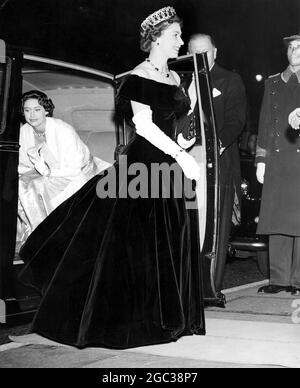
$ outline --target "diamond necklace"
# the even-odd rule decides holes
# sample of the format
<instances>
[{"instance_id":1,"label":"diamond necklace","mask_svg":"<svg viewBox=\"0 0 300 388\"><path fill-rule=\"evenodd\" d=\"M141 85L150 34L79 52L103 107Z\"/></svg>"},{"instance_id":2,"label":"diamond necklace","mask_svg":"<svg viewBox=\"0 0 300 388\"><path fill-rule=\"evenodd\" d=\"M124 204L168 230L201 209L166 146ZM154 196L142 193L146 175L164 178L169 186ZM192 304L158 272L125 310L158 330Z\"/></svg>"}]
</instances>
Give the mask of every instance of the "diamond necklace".
<instances>
[{"instance_id":1,"label":"diamond necklace","mask_svg":"<svg viewBox=\"0 0 300 388\"><path fill-rule=\"evenodd\" d=\"M158 72L162 75L168 78L170 76L170 72L169 70L165 71L161 70L156 66L155 65L150 59L151 58L147 58L146 61L147 62L152 66L154 70Z\"/></svg>"}]
</instances>

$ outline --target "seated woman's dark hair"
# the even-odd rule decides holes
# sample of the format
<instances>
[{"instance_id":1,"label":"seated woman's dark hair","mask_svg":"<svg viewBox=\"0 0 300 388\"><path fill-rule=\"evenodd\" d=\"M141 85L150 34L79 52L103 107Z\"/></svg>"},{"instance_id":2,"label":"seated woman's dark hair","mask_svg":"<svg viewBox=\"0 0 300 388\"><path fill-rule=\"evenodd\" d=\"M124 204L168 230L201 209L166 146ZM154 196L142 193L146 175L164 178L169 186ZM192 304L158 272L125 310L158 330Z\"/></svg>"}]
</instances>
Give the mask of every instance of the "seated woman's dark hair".
<instances>
[{"instance_id":1,"label":"seated woman's dark hair","mask_svg":"<svg viewBox=\"0 0 300 388\"><path fill-rule=\"evenodd\" d=\"M40 105L44 108L47 113L48 111L48 117L52 117L55 107L51 99L44 93L38 90L30 90L22 95L21 104L21 113L24 114L24 105L27 100L32 99L37 99L39 104Z\"/></svg>"},{"instance_id":2,"label":"seated woman's dark hair","mask_svg":"<svg viewBox=\"0 0 300 388\"><path fill-rule=\"evenodd\" d=\"M177 24L178 22L182 28L182 22L180 18L176 15L175 15L173 16L167 20L160 23L155 26L151 26L149 25L144 31L141 27L140 34L140 46L141 50L147 53L149 53L151 48L151 44L157 40L157 38L161 36L162 32L172 24L176 22Z\"/></svg>"}]
</instances>

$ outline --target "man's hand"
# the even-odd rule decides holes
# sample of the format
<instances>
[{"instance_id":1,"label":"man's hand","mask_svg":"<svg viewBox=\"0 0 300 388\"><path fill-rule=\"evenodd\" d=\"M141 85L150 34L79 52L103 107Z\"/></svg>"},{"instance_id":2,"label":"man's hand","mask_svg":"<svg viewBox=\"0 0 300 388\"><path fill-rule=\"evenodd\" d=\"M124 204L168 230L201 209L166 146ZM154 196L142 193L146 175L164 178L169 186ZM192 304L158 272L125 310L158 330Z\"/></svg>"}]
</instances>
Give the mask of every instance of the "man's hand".
<instances>
[{"instance_id":1,"label":"man's hand","mask_svg":"<svg viewBox=\"0 0 300 388\"><path fill-rule=\"evenodd\" d=\"M256 177L257 177L258 182L262 184L264 183L265 167L265 163L259 162L261 163L257 163Z\"/></svg>"},{"instance_id":2,"label":"man's hand","mask_svg":"<svg viewBox=\"0 0 300 388\"><path fill-rule=\"evenodd\" d=\"M298 130L300 127L300 108L297 108L289 114L288 120L289 124L293 129Z\"/></svg>"}]
</instances>

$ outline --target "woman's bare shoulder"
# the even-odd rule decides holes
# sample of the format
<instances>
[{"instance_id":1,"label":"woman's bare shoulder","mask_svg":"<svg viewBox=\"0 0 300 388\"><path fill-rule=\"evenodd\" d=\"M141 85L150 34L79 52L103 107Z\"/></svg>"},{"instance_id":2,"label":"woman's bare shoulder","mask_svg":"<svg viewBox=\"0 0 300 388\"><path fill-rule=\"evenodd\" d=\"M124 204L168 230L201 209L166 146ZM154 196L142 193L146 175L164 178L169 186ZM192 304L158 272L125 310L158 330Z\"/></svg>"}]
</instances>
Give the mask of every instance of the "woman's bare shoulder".
<instances>
[{"instance_id":1,"label":"woman's bare shoulder","mask_svg":"<svg viewBox=\"0 0 300 388\"><path fill-rule=\"evenodd\" d=\"M149 70L146 62L144 61L136 66L131 72L132 75L137 75L146 78L150 78L149 75Z\"/></svg>"}]
</instances>

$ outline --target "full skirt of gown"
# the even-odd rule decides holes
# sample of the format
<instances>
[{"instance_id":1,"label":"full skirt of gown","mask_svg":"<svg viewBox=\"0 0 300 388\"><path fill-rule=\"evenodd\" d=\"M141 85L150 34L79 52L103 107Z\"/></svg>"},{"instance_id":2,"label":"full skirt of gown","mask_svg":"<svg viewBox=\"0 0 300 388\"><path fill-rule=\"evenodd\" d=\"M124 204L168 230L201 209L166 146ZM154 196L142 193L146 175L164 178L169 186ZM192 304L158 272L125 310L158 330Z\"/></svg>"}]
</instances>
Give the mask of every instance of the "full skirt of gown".
<instances>
[{"instance_id":1,"label":"full skirt of gown","mask_svg":"<svg viewBox=\"0 0 300 388\"><path fill-rule=\"evenodd\" d=\"M49 215L28 238L20 253L26 264L21 276L22 282L35 287L43 296L32 325L33 331L53 340L78 347L97 346L122 349L126 348L173 341L184 335L205 334L201 265L197 209L187 210L184 197L177 198L172 191L173 181L170 186L171 195L166 198L146 198L116 197L98 198L99 186L113 169L116 173L119 191L122 186L128 187L135 177L121 175L121 161L102 174L93 178ZM128 166L140 161L150 169L153 162L171 164L175 161L136 134L124 152ZM172 180L182 179L181 173L172 175Z\"/></svg>"}]
</instances>

